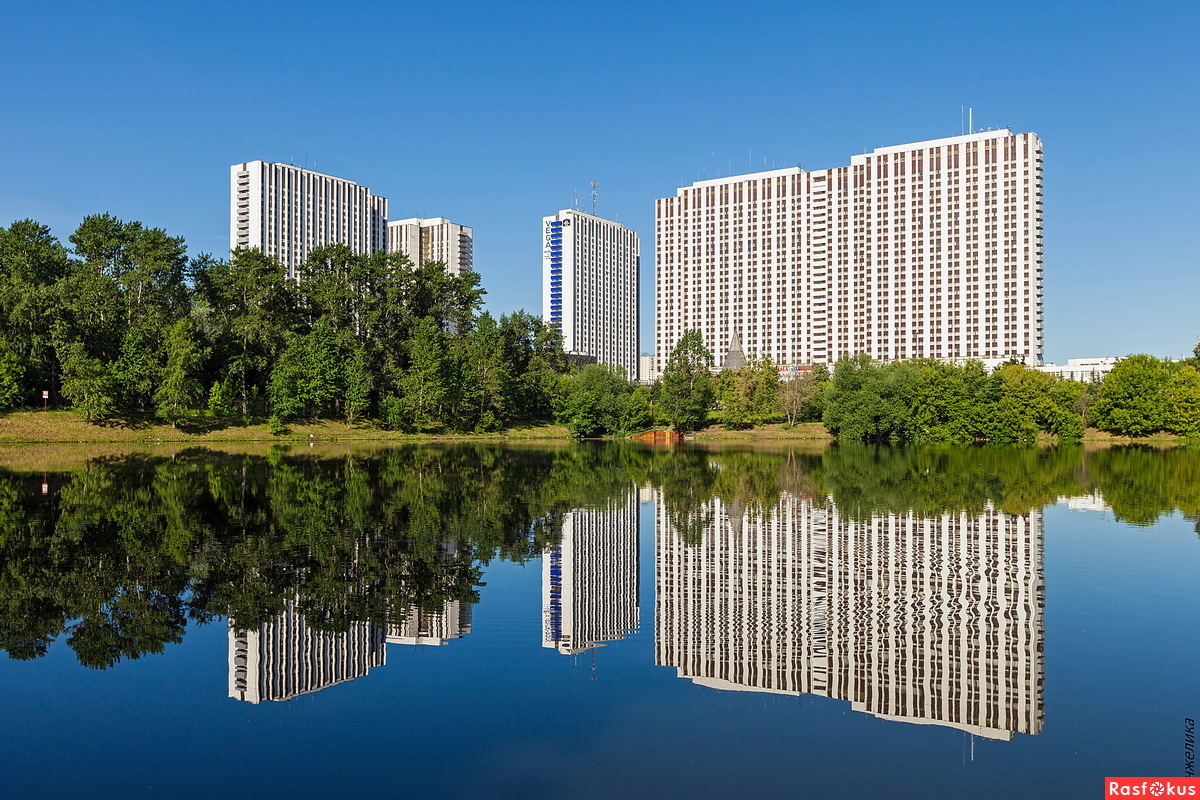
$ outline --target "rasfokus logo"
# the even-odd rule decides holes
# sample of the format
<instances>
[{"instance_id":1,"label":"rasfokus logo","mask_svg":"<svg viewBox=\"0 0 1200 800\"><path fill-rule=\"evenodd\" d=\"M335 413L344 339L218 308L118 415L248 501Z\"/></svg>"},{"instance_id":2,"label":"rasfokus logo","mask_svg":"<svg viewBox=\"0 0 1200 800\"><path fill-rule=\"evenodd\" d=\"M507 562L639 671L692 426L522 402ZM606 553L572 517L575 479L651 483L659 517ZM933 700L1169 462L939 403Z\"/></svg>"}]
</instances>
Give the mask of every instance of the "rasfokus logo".
<instances>
[{"instance_id":1,"label":"rasfokus logo","mask_svg":"<svg viewBox=\"0 0 1200 800\"><path fill-rule=\"evenodd\" d=\"M1200 778L1181 777L1107 777L1105 781L1105 797L1111 798L1120 797L1200 797Z\"/></svg>"}]
</instances>

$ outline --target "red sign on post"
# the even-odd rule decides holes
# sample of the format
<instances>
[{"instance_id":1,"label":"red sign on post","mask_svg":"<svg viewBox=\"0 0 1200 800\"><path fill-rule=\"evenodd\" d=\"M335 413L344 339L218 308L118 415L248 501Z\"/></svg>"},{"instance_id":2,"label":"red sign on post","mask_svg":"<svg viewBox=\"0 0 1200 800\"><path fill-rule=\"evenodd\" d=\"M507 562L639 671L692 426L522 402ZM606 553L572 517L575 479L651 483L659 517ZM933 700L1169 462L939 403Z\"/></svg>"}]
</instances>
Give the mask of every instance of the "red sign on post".
<instances>
[{"instance_id":1,"label":"red sign on post","mask_svg":"<svg viewBox=\"0 0 1200 800\"><path fill-rule=\"evenodd\" d=\"M43 406L44 412L48 407L48 399L50 395L49 390L43 390L42 393L43 402Z\"/></svg>"}]
</instances>

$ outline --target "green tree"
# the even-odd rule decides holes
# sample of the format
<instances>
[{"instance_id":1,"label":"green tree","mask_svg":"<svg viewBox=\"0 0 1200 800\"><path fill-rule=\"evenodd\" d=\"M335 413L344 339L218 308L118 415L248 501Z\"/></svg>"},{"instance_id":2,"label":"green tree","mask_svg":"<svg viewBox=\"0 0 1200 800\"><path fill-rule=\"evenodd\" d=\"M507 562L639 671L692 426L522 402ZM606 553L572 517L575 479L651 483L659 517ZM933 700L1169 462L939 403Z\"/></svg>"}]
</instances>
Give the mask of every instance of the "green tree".
<instances>
[{"instance_id":1,"label":"green tree","mask_svg":"<svg viewBox=\"0 0 1200 800\"><path fill-rule=\"evenodd\" d=\"M227 262L211 262L200 265L195 277L197 291L211 309L215 323L221 332L215 345L219 361L225 365L225 373L234 383L238 405L243 415L249 414L252 400L256 393L265 392L273 365L285 343L288 333L296 330L299 325L295 284L285 279L284 270L276 260L255 249L238 248Z\"/></svg>"},{"instance_id":2,"label":"green tree","mask_svg":"<svg viewBox=\"0 0 1200 800\"><path fill-rule=\"evenodd\" d=\"M424 317L417 324L414 336L408 346L409 369L399 382L399 387L413 426L420 430L441 428L446 423L441 413L449 392L449 374L445 335L433 317Z\"/></svg>"},{"instance_id":3,"label":"green tree","mask_svg":"<svg viewBox=\"0 0 1200 800\"><path fill-rule=\"evenodd\" d=\"M565 401L560 416L573 436L579 438L594 437L614 433L622 428L622 419L628 399L634 391L622 368L608 364L593 364L585 366L576 373L563 377Z\"/></svg>"},{"instance_id":4,"label":"green tree","mask_svg":"<svg viewBox=\"0 0 1200 800\"><path fill-rule=\"evenodd\" d=\"M512 386L515 376L511 366L505 362L505 337L491 314L485 313L477 319L465 343L465 356L462 363L459 391L463 399L460 407L461 427L481 431L491 431L502 427L510 418L509 403L514 393Z\"/></svg>"},{"instance_id":5,"label":"green tree","mask_svg":"<svg viewBox=\"0 0 1200 800\"><path fill-rule=\"evenodd\" d=\"M652 427L654 423L654 412L652 407L650 390L644 386L637 386L627 399L621 416L620 429L629 432L639 432Z\"/></svg>"},{"instance_id":6,"label":"green tree","mask_svg":"<svg viewBox=\"0 0 1200 800\"><path fill-rule=\"evenodd\" d=\"M109 367L98 359L88 355L81 344L75 343L66 346L61 352L63 359L62 393L85 418L89 422L110 416L116 408L116 382Z\"/></svg>"},{"instance_id":7,"label":"green tree","mask_svg":"<svg viewBox=\"0 0 1200 800\"><path fill-rule=\"evenodd\" d=\"M705 426L713 398L713 390L710 369L712 355L704 346L702 333L696 329L685 333L676 345L664 369L659 388L659 403L669 425L675 430L680 432L700 429Z\"/></svg>"},{"instance_id":8,"label":"green tree","mask_svg":"<svg viewBox=\"0 0 1200 800\"><path fill-rule=\"evenodd\" d=\"M1170 381L1173 365L1169 362L1144 353L1127 357L1118 362L1104 378L1097 392L1097 397L1090 409L1090 421L1096 428L1114 433L1135 436L1145 435L1162 429L1166 426L1168 415L1168 401L1165 389Z\"/></svg>"},{"instance_id":9,"label":"green tree","mask_svg":"<svg viewBox=\"0 0 1200 800\"><path fill-rule=\"evenodd\" d=\"M1166 388L1167 404L1167 418L1165 427L1175 433L1191 437L1200 436L1200 370L1189 364L1180 368L1173 373Z\"/></svg>"},{"instance_id":10,"label":"green tree","mask_svg":"<svg viewBox=\"0 0 1200 800\"><path fill-rule=\"evenodd\" d=\"M16 355L6 341L0 339L0 412L18 403L22 393L20 385L21 371Z\"/></svg>"},{"instance_id":11,"label":"green tree","mask_svg":"<svg viewBox=\"0 0 1200 800\"><path fill-rule=\"evenodd\" d=\"M207 350L200 345L191 322L186 316L174 324L169 331L166 340L166 365L154 395L156 414L176 427L181 420L187 417L190 411L200 399L203 393L202 385L198 376L199 369L208 355Z\"/></svg>"},{"instance_id":12,"label":"green tree","mask_svg":"<svg viewBox=\"0 0 1200 800\"><path fill-rule=\"evenodd\" d=\"M53 330L60 309L59 282L69 273L69 258L66 250L44 225L28 219L15 222L6 229L0 227L0 339L7 342L21 370L22 394L29 394L39 389L57 389L59 377L59 361L54 347Z\"/></svg>"},{"instance_id":13,"label":"green tree","mask_svg":"<svg viewBox=\"0 0 1200 800\"><path fill-rule=\"evenodd\" d=\"M823 393L823 422L839 439L904 442L913 439L915 430L910 408L920 377L920 364L916 362L897 362L885 365L878 364L864 353L839 360Z\"/></svg>"},{"instance_id":14,"label":"green tree","mask_svg":"<svg viewBox=\"0 0 1200 800\"><path fill-rule=\"evenodd\" d=\"M779 392L779 400L780 408L788 425L794 425L801 421L820 418L821 407L820 398L824 385L829 379L829 369L823 364L816 364L810 369L803 370L793 374L791 378L782 382Z\"/></svg>"}]
</instances>

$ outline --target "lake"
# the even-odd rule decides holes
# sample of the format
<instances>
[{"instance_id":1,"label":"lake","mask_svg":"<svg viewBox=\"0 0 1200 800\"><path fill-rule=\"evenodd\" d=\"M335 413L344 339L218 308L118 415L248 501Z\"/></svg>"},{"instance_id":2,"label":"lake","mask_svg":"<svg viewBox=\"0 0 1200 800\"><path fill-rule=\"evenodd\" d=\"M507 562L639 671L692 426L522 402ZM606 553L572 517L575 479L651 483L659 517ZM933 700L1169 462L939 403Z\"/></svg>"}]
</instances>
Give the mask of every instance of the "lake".
<instances>
[{"instance_id":1,"label":"lake","mask_svg":"<svg viewBox=\"0 0 1200 800\"><path fill-rule=\"evenodd\" d=\"M1105 776L1184 775L1186 720L1200 716L1196 671L1200 658L1200 451L1194 448L882 447L816 444L666 448L627 443L511 446L481 443L450 446L268 448L238 453L190 449L158 452L0 451L0 628L4 794L13 797L326 797L342 795L478 798L1100 797Z\"/></svg>"}]
</instances>

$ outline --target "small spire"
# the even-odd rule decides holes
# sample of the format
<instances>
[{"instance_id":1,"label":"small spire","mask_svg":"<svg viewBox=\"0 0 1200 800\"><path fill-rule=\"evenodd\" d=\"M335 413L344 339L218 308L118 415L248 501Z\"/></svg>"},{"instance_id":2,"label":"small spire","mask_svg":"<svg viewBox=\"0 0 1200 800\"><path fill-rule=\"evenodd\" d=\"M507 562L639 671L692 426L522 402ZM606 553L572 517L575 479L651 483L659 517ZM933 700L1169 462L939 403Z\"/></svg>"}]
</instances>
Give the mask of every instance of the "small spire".
<instances>
[{"instance_id":1,"label":"small spire","mask_svg":"<svg viewBox=\"0 0 1200 800\"><path fill-rule=\"evenodd\" d=\"M734 371L742 369L744 365L744 355L741 347L739 333L735 330L732 334L722 368Z\"/></svg>"}]
</instances>

